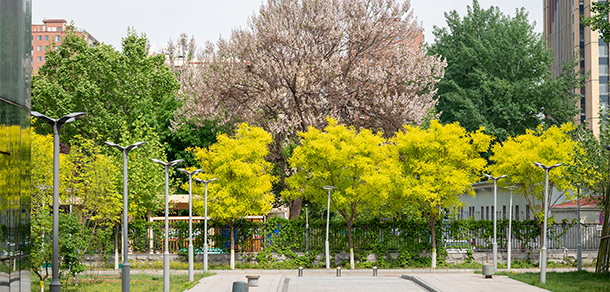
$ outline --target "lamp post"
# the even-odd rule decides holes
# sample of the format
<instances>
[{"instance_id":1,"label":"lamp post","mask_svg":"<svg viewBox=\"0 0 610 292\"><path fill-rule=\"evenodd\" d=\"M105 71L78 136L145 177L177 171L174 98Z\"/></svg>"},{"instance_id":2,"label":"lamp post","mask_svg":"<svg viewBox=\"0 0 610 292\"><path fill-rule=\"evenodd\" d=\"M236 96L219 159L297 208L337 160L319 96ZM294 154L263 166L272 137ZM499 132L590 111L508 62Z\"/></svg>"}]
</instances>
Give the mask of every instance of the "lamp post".
<instances>
[{"instance_id":1,"label":"lamp post","mask_svg":"<svg viewBox=\"0 0 610 292\"><path fill-rule=\"evenodd\" d=\"M336 189L336 187L332 186L323 186L324 189L328 190L328 197L327 216L326 233L325 248L326 268L330 270L330 260L329 243L328 239L329 235L329 223L330 203L330 196L331 190Z\"/></svg>"},{"instance_id":2,"label":"lamp post","mask_svg":"<svg viewBox=\"0 0 610 292\"><path fill-rule=\"evenodd\" d=\"M544 210L543 235L541 253L540 265L541 269L540 276L540 281L542 284L546 283L546 262L547 250L546 246L547 226L547 218L548 206L547 202L548 198L548 185L549 171L554 168L562 165L562 163L559 163L549 166L548 167L539 162L533 162L534 165L541 168L545 170L545 190L543 202L544 206Z\"/></svg>"},{"instance_id":3,"label":"lamp post","mask_svg":"<svg viewBox=\"0 0 610 292\"><path fill-rule=\"evenodd\" d=\"M203 169L198 169L191 172L181 168L177 169L182 172L187 174L189 179L189 234L188 257L188 263L189 265L188 270L188 274L189 282L194 281L193 268L193 259L194 251L193 253L192 234L192 176L203 171Z\"/></svg>"},{"instance_id":4,"label":"lamp post","mask_svg":"<svg viewBox=\"0 0 610 292\"><path fill-rule=\"evenodd\" d=\"M164 264L164 272L163 270L164 284L164 292L169 292L170 283L169 278L169 251L168 247L169 243L168 236L169 236L168 232L169 228L168 219L169 193L168 180L168 171L170 167L179 163L184 160L180 159L168 162L167 163L157 159L151 158L152 161L161 165L165 167L165 229L164 252L163 258Z\"/></svg>"},{"instance_id":5,"label":"lamp post","mask_svg":"<svg viewBox=\"0 0 610 292\"><path fill-rule=\"evenodd\" d=\"M494 181L494 205L492 213L493 219L494 233L493 244L492 242L493 250L493 256L494 272L497 271L497 242L496 237L497 239L496 232L497 234L496 221L496 213L497 207L496 209L497 201L497 181L502 178L506 177L506 175L502 175L497 177L490 176L492 175L485 174L484 176Z\"/></svg>"},{"instance_id":6,"label":"lamp post","mask_svg":"<svg viewBox=\"0 0 610 292\"><path fill-rule=\"evenodd\" d=\"M580 187L578 187L577 190L577 221L578 219L577 226L577 236L578 240L577 247L577 263L578 271L582 271L582 247L581 242L580 227L581 227L580 223L581 219L580 214Z\"/></svg>"},{"instance_id":7,"label":"lamp post","mask_svg":"<svg viewBox=\"0 0 610 292\"><path fill-rule=\"evenodd\" d=\"M196 178L194 179L199 182L203 182L205 184L204 193L204 251L203 268L204 272L208 272L208 253L207 234L207 217L208 219L207 212L207 189L208 183L209 183L217 179L218 178L213 178L207 181Z\"/></svg>"},{"instance_id":8,"label":"lamp post","mask_svg":"<svg viewBox=\"0 0 610 292\"><path fill-rule=\"evenodd\" d=\"M128 292L130 289L130 271L128 259L128 191L127 187L128 175L127 168L128 162L128 153L132 150L146 144L146 142L140 142L134 143L125 147L106 141L105 144L115 148L122 152L123 156L123 229L123 252L122 275L122 292Z\"/></svg>"},{"instance_id":9,"label":"lamp post","mask_svg":"<svg viewBox=\"0 0 610 292\"><path fill-rule=\"evenodd\" d=\"M30 115L39 118L48 123L52 126L54 135L53 175L53 236L52 279L50 285L50 292L61 292L61 285L58 279L58 239L59 217L59 158L60 138L59 136L61 127L66 124L85 117L87 114L84 112L71 113L58 119L54 119L33 110Z\"/></svg>"},{"instance_id":10,"label":"lamp post","mask_svg":"<svg viewBox=\"0 0 610 292\"><path fill-rule=\"evenodd\" d=\"M515 186L507 186L503 188L510 190L509 209L509 227L508 234L507 255L507 269L510 270L511 268L511 256L512 246L511 242L512 236L512 203L513 191L517 189L519 187Z\"/></svg>"}]
</instances>

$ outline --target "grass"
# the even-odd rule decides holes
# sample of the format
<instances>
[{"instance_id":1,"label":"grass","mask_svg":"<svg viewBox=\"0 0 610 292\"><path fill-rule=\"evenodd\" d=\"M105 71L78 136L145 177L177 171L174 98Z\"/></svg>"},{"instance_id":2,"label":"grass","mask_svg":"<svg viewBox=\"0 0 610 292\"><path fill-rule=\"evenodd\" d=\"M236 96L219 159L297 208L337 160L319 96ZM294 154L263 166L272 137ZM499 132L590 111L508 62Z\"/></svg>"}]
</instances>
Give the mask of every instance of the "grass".
<instances>
[{"instance_id":1,"label":"grass","mask_svg":"<svg viewBox=\"0 0 610 292\"><path fill-rule=\"evenodd\" d=\"M100 275L92 278L85 276L81 276L79 280L79 285L75 286L72 278L67 284L63 280L60 285L63 292L108 292L121 291L122 285L122 281L120 276L106 275ZM163 291L163 275L156 276L140 274L132 274L130 277L130 292L149 292ZM188 275L170 275L170 291L175 292L182 292L195 286L201 278L213 275L213 273L195 273L193 282L188 282ZM31 292L40 291L39 281L36 277L36 281L32 281ZM49 288L50 280L46 280L44 284L46 292Z\"/></svg>"},{"instance_id":2,"label":"grass","mask_svg":"<svg viewBox=\"0 0 610 292\"><path fill-rule=\"evenodd\" d=\"M610 274L600 274L592 273L582 270L584 271L565 272L561 273L557 272L547 272L545 285L540 283L540 273L508 273L508 276L513 279L529 284L556 292L581 291L610 291Z\"/></svg>"}]
</instances>

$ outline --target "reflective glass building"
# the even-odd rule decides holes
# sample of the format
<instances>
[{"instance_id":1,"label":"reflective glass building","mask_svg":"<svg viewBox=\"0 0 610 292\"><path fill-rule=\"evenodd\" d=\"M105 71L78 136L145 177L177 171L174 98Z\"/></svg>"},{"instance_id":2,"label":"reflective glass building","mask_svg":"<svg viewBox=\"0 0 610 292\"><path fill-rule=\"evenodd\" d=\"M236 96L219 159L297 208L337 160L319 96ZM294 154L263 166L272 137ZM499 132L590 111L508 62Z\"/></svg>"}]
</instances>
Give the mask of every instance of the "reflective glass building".
<instances>
[{"instance_id":1,"label":"reflective glass building","mask_svg":"<svg viewBox=\"0 0 610 292\"><path fill-rule=\"evenodd\" d=\"M30 291L30 196L31 192L30 179L30 122L31 40L31 0L0 0L0 292Z\"/></svg>"}]
</instances>

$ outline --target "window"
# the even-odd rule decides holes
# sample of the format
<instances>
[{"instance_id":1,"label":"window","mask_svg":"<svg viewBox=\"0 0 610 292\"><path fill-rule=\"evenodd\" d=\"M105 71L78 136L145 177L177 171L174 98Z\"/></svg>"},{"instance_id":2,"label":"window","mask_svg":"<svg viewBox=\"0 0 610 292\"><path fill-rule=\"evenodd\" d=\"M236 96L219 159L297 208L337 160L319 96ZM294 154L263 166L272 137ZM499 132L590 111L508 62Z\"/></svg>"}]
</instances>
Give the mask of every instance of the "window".
<instances>
[{"instance_id":1,"label":"window","mask_svg":"<svg viewBox=\"0 0 610 292\"><path fill-rule=\"evenodd\" d=\"M599 49L599 57L608 57L608 44L604 42L600 42L598 47Z\"/></svg>"},{"instance_id":2,"label":"window","mask_svg":"<svg viewBox=\"0 0 610 292\"><path fill-rule=\"evenodd\" d=\"M41 46L37 46L37 51L41 51L42 49L42 47Z\"/></svg>"},{"instance_id":3,"label":"window","mask_svg":"<svg viewBox=\"0 0 610 292\"><path fill-rule=\"evenodd\" d=\"M485 207L481 206L480 217L481 215L480 219L483 220L484 218L484 208Z\"/></svg>"},{"instance_id":4,"label":"window","mask_svg":"<svg viewBox=\"0 0 610 292\"><path fill-rule=\"evenodd\" d=\"M48 41L49 40L49 36L47 35L45 35L44 38L45 41Z\"/></svg>"},{"instance_id":5,"label":"window","mask_svg":"<svg viewBox=\"0 0 610 292\"><path fill-rule=\"evenodd\" d=\"M600 64L599 67L599 75L602 76L608 76L608 64ZM601 88L600 89L601 91Z\"/></svg>"},{"instance_id":6,"label":"window","mask_svg":"<svg viewBox=\"0 0 610 292\"><path fill-rule=\"evenodd\" d=\"M59 47L57 46L56 45L55 50L59 50Z\"/></svg>"},{"instance_id":7,"label":"window","mask_svg":"<svg viewBox=\"0 0 610 292\"><path fill-rule=\"evenodd\" d=\"M505 219L506 219L506 205L503 205L502 212L502 218Z\"/></svg>"},{"instance_id":8,"label":"window","mask_svg":"<svg viewBox=\"0 0 610 292\"><path fill-rule=\"evenodd\" d=\"M526 205L526 220L530 220L530 209L529 205Z\"/></svg>"},{"instance_id":9,"label":"window","mask_svg":"<svg viewBox=\"0 0 610 292\"><path fill-rule=\"evenodd\" d=\"M489 220L489 206L486 206L485 211L485 216L486 220Z\"/></svg>"},{"instance_id":10,"label":"window","mask_svg":"<svg viewBox=\"0 0 610 292\"><path fill-rule=\"evenodd\" d=\"M60 42L61 40L61 36L57 35L56 37L55 35L55 40L56 42Z\"/></svg>"},{"instance_id":11,"label":"window","mask_svg":"<svg viewBox=\"0 0 610 292\"><path fill-rule=\"evenodd\" d=\"M38 35L37 38L38 41L42 40L42 36L40 35Z\"/></svg>"},{"instance_id":12,"label":"window","mask_svg":"<svg viewBox=\"0 0 610 292\"><path fill-rule=\"evenodd\" d=\"M47 46L45 46L45 51L48 51L49 49L49 47Z\"/></svg>"},{"instance_id":13,"label":"window","mask_svg":"<svg viewBox=\"0 0 610 292\"><path fill-rule=\"evenodd\" d=\"M62 27L57 27L57 31L60 32L62 31Z\"/></svg>"},{"instance_id":14,"label":"window","mask_svg":"<svg viewBox=\"0 0 610 292\"><path fill-rule=\"evenodd\" d=\"M519 214L520 216L519 211L519 205L516 205L515 208L515 220L519 221L520 219L518 218L520 218Z\"/></svg>"},{"instance_id":15,"label":"window","mask_svg":"<svg viewBox=\"0 0 610 292\"><path fill-rule=\"evenodd\" d=\"M495 206L491 206L491 220L494 220L496 217L495 210Z\"/></svg>"},{"instance_id":16,"label":"window","mask_svg":"<svg viewBox=\"0 0 610 292\"><path fill-rule=\"evenodd\" d=\"M38 62L41 62L42 61L42 57L40 56L38 56L37 59Z\"/></svg>"},{"instance_id":17,"label":"window","mask_svg":"<svg viewBox=\"0 0 610 292\"><path fill-rule=\"evenodd\" d=\"M600 83L599 86L599 94L602 95L608 95L608 84L606 83ZM606 64L606 68L607 70L607 66ZM601 71L601 67L600 65L600 69Z\"/></svg>"}]
</instances>

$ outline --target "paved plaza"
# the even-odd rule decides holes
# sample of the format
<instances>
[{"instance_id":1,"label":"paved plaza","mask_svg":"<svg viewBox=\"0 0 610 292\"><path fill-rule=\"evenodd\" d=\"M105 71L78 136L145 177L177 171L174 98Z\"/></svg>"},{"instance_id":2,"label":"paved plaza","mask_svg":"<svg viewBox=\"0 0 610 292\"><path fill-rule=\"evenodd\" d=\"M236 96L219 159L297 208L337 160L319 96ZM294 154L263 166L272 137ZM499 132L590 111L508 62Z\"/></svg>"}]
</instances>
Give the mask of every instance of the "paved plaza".
<instances>
[{"instance_id":1,"label":"paved plaza","mask_svg":"<svg viewBox=\"0 0 610 292\"><path fill-rule=\"evenodd\" d=\"M329 292L337 291L338 292L362 291L397 292L401 291L410 292L428 291L411 281L396 277L383 277L361 276L346 276L338 278L333 276L311 276L309 277L291 277L287 279L286 292L306 292L310 291Z\"/></svg>"},{"instance_id":2,"label":"paved plaza","mask_svg":"<svg viewBox=\"0 0 610 292\"><path fill-rule=\"evenodd\" d=\"M249 292L275 292L346 291L436 291L449 292L458 291L463 292L474 291L501 291L538 292L546 290L511 279L505 276L494 276L490 279L486 279L480 274L474 274L474 270L434 270L430 269L416 270L378 270L378 277L372 277L372 270L343 270L341 277L336 277L335 270L304 270L303 277L298 277L296 270L218 270L216 275L202 279L199 283L187 292L231 292L233 282L238 281L247 282L246 275L260 275L259 286L249 288ZM408 279L402 278L404 274Z\"/></svg>"}]
</instances>

